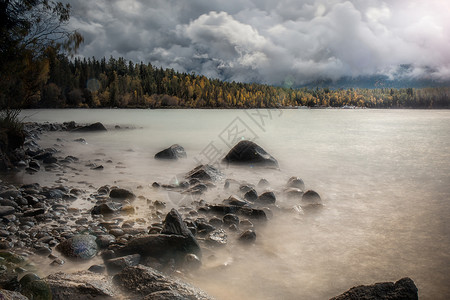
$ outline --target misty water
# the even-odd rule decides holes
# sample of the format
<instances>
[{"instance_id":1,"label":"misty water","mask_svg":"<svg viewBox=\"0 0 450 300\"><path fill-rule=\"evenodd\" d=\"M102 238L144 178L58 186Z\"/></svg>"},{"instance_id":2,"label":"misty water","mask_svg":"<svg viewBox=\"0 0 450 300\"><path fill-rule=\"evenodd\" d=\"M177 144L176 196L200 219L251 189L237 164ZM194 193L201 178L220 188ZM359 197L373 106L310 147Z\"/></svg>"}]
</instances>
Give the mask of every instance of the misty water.
<instances>
[{"instance_id":1,"label":"misty water","mask_svg":"<svg viewBox=\"0 0 450 300\"><path fill-rule=\"evenodd\" d=\"M42 171L34 175L20 173L8 180L27 183L36 182L49 186L62 184L92 190L106 184L129 188L148 199L165 201L170 209L190 201L175 193L152 189L151 184L156 181L164 183L173 182L200 162L207 163L225 155L231 145L241 138L252 139L278 160L281 170L221 166L226 177L255 184L263 177L277 193L277 204L280 208L266 224L256 227L257 242L250 246L237 245L231 234L227 247L204 253L203 266L197 273L184 275L184 279L203 289L218 299L325 299L339 294L356 285L397 280L408 275L416 282L420 299L449 299L450 292L450 111L432 110L111 110L68 110L24 110L25 121L54 122L75 121L79 123L101 122L110 130L100 133L47 132L41 136L40 145L60 149L60 156L73 155L83 160L77 170L63 174ZM321 195L324 207L318 211L300 213L290 208L300 203L283 198L281 192L290 176L300 176L308 189L313 189ZM188 159L176 162L163 162L152 159L155 153L175 143L182 145L188 154ZM220 201L230 195L222 183L202 197L209 202ZM104 171L95 171L83 166L89 161L104 165ZM133 205L143 205L138 214L146 216L145 202L138 199ZM72 205L88 208L93 204L79 201ZM88 144L72 142L82 136Z\"/></svg>"}]
</instances>

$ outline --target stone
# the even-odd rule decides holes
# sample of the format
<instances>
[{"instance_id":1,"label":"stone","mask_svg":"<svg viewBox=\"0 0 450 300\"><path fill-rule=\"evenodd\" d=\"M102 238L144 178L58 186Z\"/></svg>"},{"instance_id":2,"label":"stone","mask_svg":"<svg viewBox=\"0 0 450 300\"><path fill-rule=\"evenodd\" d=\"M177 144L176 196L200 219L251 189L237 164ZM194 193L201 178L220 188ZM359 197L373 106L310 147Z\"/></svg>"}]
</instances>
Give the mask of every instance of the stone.
<instances>
[{"instance_id":1,"label":"stone","mask_svg":"<svg viewBox=\"0 0 450 300\"><path fill-rule=\"evenodd\" d=\"M30 273L23 276L19 282L21 287L20 290L21 293L30 299L48 300L52 300L52 293L49 287L46 282L41 279L35 274Z\"/></svg>"},{"instance_id":2,"label":"stone","mask_svg":"<svg viewBox=\"0 0 450 300\"><path fill-rule=\"evenodd\" d=\"M81 127L73 129L72 131L83 132L88 132L103 131L107 131L107 130L103 124L99 122L97 122L95 123Z\"/></svg>"},{"instance_id":3,"label":"stone","mask_svg":"<svg viewBox=\"0 0 450 300\"><path fill-rule=\"evenodd\" d=\"M238 239L240 242L247 243L252 243L256 241L256 234L253 230L249 229L240 234L240 235Z\"/></svg>"},{"instance_id":4,"label":"stone","mask_svg":"<svg viewBox=\"0 0 450 300\"><path fill-rule=\"evenodd\" d=\"M121 271L126 267L135 266L139 264L141 257L139 254L131 254L133 255L122 256L124 257L113 258L105 261L105 265L109 274L115 274Z\"/></svg>"},{"instance_id":5,"label":"stone","mask_svg":"<svg viewBox=\"0 0 450 300\"><path fill-rule=\"evenodd\" d=\"M365 286L363 285L351 288L351 289L340 295L332 298L329 300L351 300L355 299L362 300L375 300L379 299L398 300L418 300L418 290L413 280L407 277L401 279L394 283L390 282L377 283L373 285Z\"/></svg>"},{"instance_id":6,"label":"stone","mask_svg":"<svg viewBox=\"0 0 450 300\"><path fill-rule=\"evenodd\" d=\"M116 241L116 237L110 234L100 234L102 235L97 235L96 243L100 249L104 249L108 248L108 246Z\"/></svg>"},{"instance_id":7,"label":"stone","mask_svg":"<svg viewBox=\"0 0 450 300\"><path fill-rule=\"evenodd\" d=\"M239 217L237 215L233 214L226 214L223 218L223 223L227 225L231 225L234 224L238 225L239 223Z\"/></svg>"},{"instance_id":8,"label":"stone","mask_svg":"<svg viewBox=\"0 0 450 300\"><path fill-rule=\"evenodd\" d=\"M222 203L226 205L239 206L251 205L250 204L250 203L246 201L241 199L238 196L232 195L227 199L223 200Z\"/></svg>"},{"instance_id":9,"label":"stone","mask_svg":"<svg viewBox=\"0 0 450 300\"><path fill-rule=\"evenodd\" d=\"M155 154L154 158L157 159L164 159L175 160L188 157L187 156L185 150L183 147L177 144L174 144L168 148L161 151L156 154Z\"/></svg>"},{"instance_id":10,"label":"stone","mask_svg":"<svg viewBox=\"0 0 450 300\"><path fill-rule=\"evenodd\" d=\"M196 270L200 268L202 264L201 259L197 256L194 254L190 254L192 253L185 255L184 260L183 267L186 269L192 270Z\"/></svg>"},{"instance_id":11,"label":"stone","mask_svg":"<svg viewBox=\"0 0 450 300\"><path fill-rule=\"evenodd\" d=\"M258 188L265 188L269 186L269 182L265 179L264 178L260 180L257 185Z\"/></svg>"},{"instance_id":12,"label":"stone","mask_svg":"<svg viewBox=\"0 0 450 300\"><path fill-rule=\"evenodd\" d=\"M82 271L72 274L68 274L60 272L50 275L45 278L45 281L51 289L53 300L63 300L67 299L74 300L116 299L118 295L116 290L112 284L110 277L104 275L86 271Z\"/></svg>"},{"instance_id":13,"label":"stone","mask_svg":"<svg viewBox=\"0 0 450 300\"><path fill-rule=\"evenodd\" d=\"M303 195L303 191L297 188L289 188L285 190L284 193L285 194L287 198L292 199L296 199L300 200L301 199Z\"/></svg>"},{"instance_id":14,"label":"stone","mask_svg":"<svg viewBox=\"0 0 450 300\"><path fill-rule=\"evenodd\" d=\"M222 172L216 168L212 166L207 164L208 165L200 165L195 168L186 174L185 177L187 179L191 179L195 178L200 180L201 181L212 181L214 182L220 180L223 176Z\"/></svg>"},{"instance_id":15,"label":"stone","mask_svg":"<svg viewBox=\"0 0 450 300\"><path fill-rule=\"evenodd\" d=\"M247 165L252 166L261 166L278 168L278 163L276 159L269 154L262 148L254 142L246 140L243 140L234 146L228 153L223 160L224 163L235 164Z\"/></svg>"},{"instance_id":16,"label":"stone","mask_svg":"<svg viewBox=\"0 0 450 300\"><path fill-rule=\"evenodd\" d=\"M305 192L302 197L302 202L307 203L319 203L321 202L321 198L318 193L312 190L309 190Z\"/></svg>"},{"instance_id":17,"label":"stone","mask_svg":"<svg viewBox=\"0 0 450 300\"><path fill-rule=\"evenodd\" d=\"M15 208L11 206L0 206L0 217L7 216L5 215L10 215L15 213Z\"/></svg>"},{"instance_id":18,"label":"stone","mask_svg":"<svg viewBox=\"0 0 450 300\"><path fill-rule=\"evenodd\" d=\"M102 203L98 205L96 205L92 208L91 213L93 215L100 215L98 214L106 215L115 213L120 211L122 207L122 204L115 202L105 202L107 203Z\"/></svg>"},{"instance_id":19,"label":"stone","mask_svg":"<svg viewBox=\"0 0 450 300\"><path fill-rule=\"evenodd\" d=\"M274 193L270 191L269 191L262 193L255 201L256 203L264 205L268 205L275 204L276 200L276 197Z\"/></svg>"},{"instance_id":20,"label":"stone","mask_svg":"<svg viewBox=\"0 0 450 300\"><path fill-rule=\"evenodd\" d=\"M287 187L293 188L297 188L301 190L303 190L305 189L305 185L302 179L298 177L292 176L294 177L289 178L288 182L287 183Z\"/></svg>"},{"instance_id":21,"label":"stone","mask_svg":"<svg viewBox=\"0 0 450 300\"><path fill-rule=\"evenodd\" d=\"M89 267L88 271L95 273L99 273L100 274L105 272L106 268L106 266L104 265L93 265Z\"/></svg>"},{"instance_id":22,"label":"stone","mask_svg":"<svg viewBox=\"0 0 450 300\"><path fill-rule=\"evenodd\" d=\"M52 164L57 163L58 160L55 157L51 156L50 156L43 159L43 161L44 164Z\"/></svg>"},{"instance_id":23,"label":"stone","mask_svg":"<svg viewBox=\"0 0 450 300\"><path fill-rule=\"evenodd\" d=\"M65 256L69 258L82 259L89 259L93 257L97 254L98 247L96 241L96 237L91 235L83 235L79 234L72 237L63 241L55 248Z\"/></svg>"},{"instance_id":24,"label":"stone","mask_svg":"<svg viewBox=\"0 0 450 300\"><path fill-rule=\"evenodd\" d=\"M152 268L140 265L132 267L127 267L113 277L113 282L124 291L143 297L144 295L148 299L173 299L167 297L174 295L180 298L173 298L176 299L201 300L208 300L213 299L203 291L192 286L177 279L164 275L160 272ZM162 297L157 298L159 292L166 293L162 295Z\"/></svg>"},{"instance_id":25,"label":"stone","mask_svg":"<svg viewBox=\"0 0 450 300\"><path fill-rule=\"evenodd\" d=\"M111 190L109 195L111 199L112 198L123 200L130 199L134 199L136 198L135 194L128 190L120 188L115 188Z\"/></svg>"},{"instance_id":26,"label":"stone","mask_svg":"<svg viewBox=\"0 0 450 300\"><path fill-rule=\"evenodd\" d=\"M254 202L256 199L257 201L258 196L256 191L253 188L249 190L244 194L244 199L249 201Z\"/></svg>"},{"instance_id":27,"label":"stone","mask_svg":"<svg viewBox=\"0 0 450 300\"><path fill-rule=\"evenodd\" d=\"M2 289L0 289L0 299L11 300L28 300L28 298L20 293L18 292Z\"/></svg>"},{"instance_id":28,"label":"stone","mask_svg":"<svg viewBox=\"0 0 450 300\"><path fill-rule=\"evenodd\" d=\"M223 246L227 244L227 236L226 232L222 229L218 229L213 231L208 234L205 240L206 242L207 243L212 246Z\"/></svg>"}]
</instances>

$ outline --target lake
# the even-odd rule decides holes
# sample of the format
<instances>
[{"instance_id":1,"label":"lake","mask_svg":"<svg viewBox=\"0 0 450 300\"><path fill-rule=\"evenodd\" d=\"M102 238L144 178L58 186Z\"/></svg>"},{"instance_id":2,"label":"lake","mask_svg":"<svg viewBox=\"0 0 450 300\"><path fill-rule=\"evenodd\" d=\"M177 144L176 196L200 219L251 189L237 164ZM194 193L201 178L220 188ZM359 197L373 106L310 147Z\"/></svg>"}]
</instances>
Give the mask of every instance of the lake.
<instances>
[{"instance_id":1,"label":"lake","mask_svg":"<svg viewBox=\"0 0 450 300\"><path fill-rule=\"evenodd\" d=\"M146 198L162 200L175 207L187 201L175 193L156 191L150 187L153 182L173 182L199 163L213 163L222 158L236 142L242 139L252 139L278 160L281 170L221 166L226 177L257 184L261 178L267 179L274 190L279 193L291 176L302 177L308 189L313 189L321 195L325 207L318 212L301 214L290 209L298 203L280 196L277 200L279 208L265 226L256 229L258 241L250 247L237 246L230 236L228 245L203 259L203 269L185 279L219 299L325 299L339 294L356 285L396 280L409 275L419 288L419 299L449 299L450 292L450 110L172 110L66 109L62 110L23 110L24 121L51 122L75 121L81 123L102 122L109 130L103 133L83 133L49 132L42 135L41 145L60 149L64 155L74 155L84 160L100 163L106 168L99 172L86 168L70 174L54 174L42 172L37 175L19 174L12 180L53 185L62 178L67 185L97 188L105 184L125 186ZM155 153L175 143L183 145L189 158L178 162L163 162L152 159ZM204 195L209 202L229 197L221 183L216 190ZM72 142L81 136L88 144Z\"/></svg>"}]
</instances>

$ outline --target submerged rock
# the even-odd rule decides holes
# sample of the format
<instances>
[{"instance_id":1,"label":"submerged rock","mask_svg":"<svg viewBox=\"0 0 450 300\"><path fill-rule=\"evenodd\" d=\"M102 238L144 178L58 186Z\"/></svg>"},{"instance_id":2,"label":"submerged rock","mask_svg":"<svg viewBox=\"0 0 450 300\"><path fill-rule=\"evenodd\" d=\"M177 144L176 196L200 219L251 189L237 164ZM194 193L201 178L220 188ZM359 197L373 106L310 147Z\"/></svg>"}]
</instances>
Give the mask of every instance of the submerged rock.
<instances>
[{"instance_id":1,"label":"submerged rock","mask_svg":"<svg viewBox=\"0 0 450 300\"><path fill-rule=\"evenodd\" d=\"M272 167L278 168L278 163L276 159L269 154L262 148L258 145L251 141L245 140L241 141L230 150L223 160L223 162L233 164L239 164L252 165L259 166Z\"/></svg>"},{"instance_id":2,"label":"submerged rock","mask_svg":"<svg viewBox=\"0 0 450 300\"><path fill-rule=\"evenodd\" d=\"M98 247L96 241L96 237L91 235L83 235L79 234L81 235L76 235L70 238L65 240L57 245L56 249L61 252L65 256L70 258L83 259L89 259L93 257L97 254Z\"/></svg>"},{"instance_id":3,"label":"submerged rock","mask_svg":"<svg viewBox=\"0 0 450 300\"><path fill-rule=\"evenodd\" d=\"M200 165L195 168L186 174L185 177L187 179L193 179L195 178L200 180L201 181L216 181L220 180L223 176L222 172L216 168L210 165L206 164L207 165Z\"/></svg>"},{"instance_id":4,"label":"submerged rock","mask_svg":"<svg viewBox=\"0 0 450 300\"><path fill-rule=\"evenodd\" d=\"M139 296L145 296L145 299L179 299L202 300L206 300L213 299L203 291L172 277L166 276L152 268L140 265L133 267L127 267L113 277L113 282L119 287L126 292L136 294ZM171 298L173 296L176 298Z\"/></svg>"},{"instance_id":5,"label":"submerged rock","mask_svg":"<svg viewBox=\"0 0 450 300\"><path fill-rule=\"evenodd\" d=\"M318 193L312 190L309 190L305 192L302 197L302 202L307 203L314 204L312 203L316 204L321 202L321 198Z\"/></svg>"},{"instance_id":6,"label":"submerged rock","mask_svg":"<svg viewBox=\"0 0 450 300\"><path fill-rule=\"evenodd\" d=\"M18 292L8 290L4 289L0 289L0 299L11 300L26 300L30 299L20 293Z\"/></svg>"},{"instance_id":7,"label":"submerged rock","mask_svg":"<svg viewBox=\"0 0 450 300\"><path fill-rule=\"evenodd\" d=\"M305 189L305 185L302 179L294 176L290 178L287 183L287 187L293 188L297 188L301 190L303 190Z\"/></svg>"},{"instance_id":8,"label":"submerged rock","mask_svg":"<svg viewBox=\"0 0 450 300\"><path fill-rule=\"evenodd\" d=\"M111 197L109 198L114 198L123 200L128 199L132 199L136 198L135 194L132 192L128 190L121 188L113 188L110 192L109 196Z\"/></svg>"},{"instance_id":9,"label":"submerged rock","mask_svg":"<svg viewBox=\"0 0 450 300\"><path fill-rule=\"evenodd\" d=\"M270 204L274 204L276 201L276 197L274 193L270 191L269 191L262 193L255 201L256 203L265 205Z\"/></svg>"},{"instance_id":10,"label":"submerged rock","mask_svg":"<svg viewBox=\"0 0 450 300\"><path fill-rule=\"evenodd\" d=\"M187 156L185 150L183 147L177 144L174 144L168 148L161 151L156 154L155 154L154 158L157 159L168 159L175 160L188 157Z\"/></svg>"},{"instance_id":11,"label":"submerged rock","mask_svg":"<svg viewBox=\"0 0 450 300\"><path fill-rule=\"evenodd\" d=\"M329 300L351 300L355 299L366 300L387 299L392 300L418 300L418 290L412 279L407 277L401 279L394 283L392 282L377 283L373 285L365 286L363 285L352 288L346 292L338 296L332 298Z\"/></svg>"},{"instance_id":12,"label":"submerged rock","mask_svg":"<svg viewBox=\"0 0 450 300\"><path fill-rule=\"evenodd\" d=\"M98 122L85 126L73 129L73 131L82 132L86 132L103 131L107 131L107 130L102 123Z\"/></svg>"}]
</instances>

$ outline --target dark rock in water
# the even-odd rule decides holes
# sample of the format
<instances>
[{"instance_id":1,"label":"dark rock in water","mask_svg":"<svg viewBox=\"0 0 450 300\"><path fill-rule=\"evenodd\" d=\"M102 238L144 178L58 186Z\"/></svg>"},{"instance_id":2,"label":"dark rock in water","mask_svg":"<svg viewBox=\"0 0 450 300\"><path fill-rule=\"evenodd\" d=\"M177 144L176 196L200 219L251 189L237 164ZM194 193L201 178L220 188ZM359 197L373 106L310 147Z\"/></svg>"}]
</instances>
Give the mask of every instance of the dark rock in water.
<instances>
[{"instance_id":1,"label":"dark rock in water","mask_svg":"<svg viewBox=\"0 0 450 300\"><path fill-rule=\"evenodd\" d=\"M83 259L89 259L93 257L97 254L98 247L96 241L96 237L91 235L77 235L65 240L57 245L56 249L61 252L65 256L70 258Z\"/></svg>"},{"instance_id":2,"label":"dark rock in water","mask_svg":"<svg viewBox=\"0 0 450 300\"><path fill-rule=\"evenodd\" d=\"M73 130L72 131L82 132L86 132L103 131L107 131L107 130L102 123L98 122L91 124L86 126L80 127Z\"/></svg>"},{"instance_id":3,"label":"dark rock in water","mask_svg":"<svg viewBox=\"0 0 450 300\"><path fill-rule=\"evenodd\" d=\"M141 257L139 254L132 254L134 255L129 255L121 257L110 259L105 261L105 263L107 270L109 274L115 274L123 270L124 268L129 267L136 266L139 264Z\"/></svg>"},{"instance_id":4,"label":"dark rock in water","mask_svg":"<svg viewBox=\"0 0 450 300\"><path fill-rule=\"evenodd\" d=\"M302 197L302 202L309 203L317 203L321 202L321 198L318 193L312 190L309 190L305 192Z\"/></svg>"},{"instance_id":5,"label":"dark rock in water","mask_svg":"<svg viewBox=\"0 0 450 300\"><path fill-rule=\"evenodd\" d=\"M45 213L45 209L43 208L39 208L35 209L30 209L24 212L23 216L25 217L34 216L40 215Z\"/></svg>"},{"instance_id":6,"label":"dark rock in water","mask_svg":"<svg viewBox=\"0 0 450 300\"><path fill-rule=\"evenodd\" d=\"M0 289L0 299L11 300L27 300L30 299L20 293L18 292L2 289Z\"/></svg>"},{"instance_id":7,"label":"dark rock in water","mask_svg":"<svg viewBox=\"0 0 450 300\"><path fill-rule=\"evenodd\" d=\"M83 271L71 274L67 274L60 272L52 274L45 278L45 280L50 288L52 293L52 299L57 300L62 300L66 299L75 300L112 299L116 299L116 291L112 284L110 278L104 275L86 271Z\"/></svg>"},{"instance_id":8,"label":"dark rock in water","mask_svg":"<svg viewBox=\"0 0 450 300\"><path fill-rule=\"evenodd\" d=\"M418 300L418 290L412 279L405 277L394 283L392 282L377 283L373 285L365 286L361 285L361 286L354 287L342 294L338 296L332 298L329 300L352 300L356 299L361 300L375 300L379 299L400 300Z\"/></svg>"},{"instance_id":9,"label":"dark rock in water","mask_svg":"<svg viewBox=\"0 0 450 300\"><path fill-rule=\"evenodd\" d=\"M41 194L50 199L59 199L63 198L64 194L65 194L62 190L58 189L51 189L41 192Z\"/></svg>"},{"instance_id":10,"label":"dark rock in water","mask_svg":"<svg viewBox=\"0 0 450 300\"><path fill-rule=\"evenodd\" d=\"M265 188L269 186L269 182L265 179L262 179L258 182L257 187L261 188Z\"/></svg>"},{"instance_id":11,"label":"dark rock in water","mask_svg":"<svg viewBox=\"0 0 450 300\"><path fill-rule=\"evenodd\" d=\"M40 169L40 165L37 161L33 160L31 160L28 165L31 168L38 170Z\"/></svg>"},{"instance_id":12,"label":"dark rock in water","mask_svg":"<svg viewBox=\"0 0 450 300\"><path fill-rule=\"evenodd\" d=\"M226 245L227 241L227 236L226 232L222 229L217 229L208 234L205 240L209 245L214 246L222 246Z\"/></svg>"},{"instance_id":13,"label":"dark rock in water","mask_svg":"<svg viewBox=\"0 0 450 300\"><path fill-rule=\"evenodd\" d=\"M233 195L226 199L221 202L226 205L239 206L249 205L250 203L241 199L238 197L234 195Z\"/></svg>"},{"instance_id":14,"label":"dark rock in water","mask_svg":"<svg viewBox=\"0 0 450 300\"><path fill-rule=\"evenodd\" d=\"M251 231L250 229L245 231L239 236L238 240L241 242L246 243L252 243L256 241L256 233L252 230Z\"/></svg>"},{"instance_id":15,"label":"dark rock in water","mask_svg":"<svg viewBox=\"0 0 450 300\"><path fill-rule=\"evenodd\" d=\"M122 255L139 254L144 257L148 256L158 258L173 258L180 261L186 254L191 253L195 254L201 257L201 250L197 243L193 243L190 237L180 235L156 234L152 234L150 235L145 235L134 237L124 246L116 251L118 255Z\"/></svg>"},{"instance_id":16,"label":"dark rock in water","mask_svg":"<svg viewBox=\"0 0 450 300\"><path fill-rule=\"evenodd\" d=\"M174 144L168 148L161 151L156 154L155 154L154 158L157 159L168 159L175 160L188 157L187 156L185 150L183 147L177 144Z\"/></svg>"},{"instance_id":17,"label":"dark rock in water","mask_svg":"<svg viewBox=\"0 0 450 300\"><path fill-rule=\"evenodd\" d=\"M244 198L246 200L254 202L258 197L257 193L253 188L251 189L245 193Z\"/></svg>"},{"instance_id":18,"label":"dark rock in water","mask_svg":"<svg viewBox=\"0 0 450 300\"><path fill-rule=\"evenodd\" d=\"M104 265L93 265L89 267L88 271L95 273L99 273L100 274L105 272L106 268L106 266Z\"/></svg>"},{"instance_id":19,"label":"dark rock in water","mask_svg":"<svg viewBox=\"0 0 450 300\"><path fill-rule=\"evenodd\" d=\"M195 270L200 268L202 264L202 263L199 257L194 254L187 254L184 258L184 260L183 267L187 269Z\"/></svg>"},{"instance_id":20,"label":"dark rock in water","mask_svg":"<svg viewBox=\"0 0 450 300\"><path fill-rule=\"evenodd\" d=\"M7 199L14 199L19 197L22 196L21 192L17 190L13 189L10 189L0 192L0 197Z\"/></svg>"},{"instance_id":21,"label":"dark rock in water","mask_svg":"<svg viewBox=\"0 0 450 300\"><path fill-rule=\"evenodd\" d=\"M265 150L255 143L251 141L243 140L245 141L241 141L230 150L223 160L226 163L251 165L260 166L273 167L278 168L278 161L265 151Z\"/></svg>"},{"instance_id":22,"label":"dark rock in water","mask_svg":"<svg viewBox=\"0 0 450 300\"><path fill-rule=\"evenodd\" d=\"M267 220L267 216L263 209L256 209L244 206L245 207L229 205L217 204L219 205L210 205L209 207L212 212L219 213L225 215L230 213L243 215L249 217L249 218L263 221Z\"/></svg>"},{"instance_id":23,"label":"dark rock in water","mask_svg":"<svg viewBox=\"0 0 450 300\"><path fill-rule=\"evenodd\" d=\"M214 231L216 228L207 222L206 221L206 220L198 218L195 222L196 227L199 232L201 231L205 233L208 233Z\"/></svg>"},{"instance_id":24,"label":"dark rock in water","mask_svg":"<svg viewBox=\"0 0 450 300\"><path fill-rule=\"evenodd\" d=\"M58 160L55 157L51 156L50 156L43 159L43 161L44 164L50 164L57 163Z\"/></svg>"},{"instance_id":25,"label":"dark rock in water","mask_svg":"<svg viewBox=\"0 0 450 300\"><path fill-rule=\"evenodd\" d=\"M155 188L159 188L161 185L159 183L155 182L153 182L152 187Z\"/></svg>"},{"instance_id":26,"label":"dark rock in water","mask_svg":"<svg viewBox=\"0 0 450 300\"><path fill-rule=\"evenodd\" d=\"M210 218L208 222L208 223L212 225L212 226L219 227L223 225L223 221L222 219L215 216L211 218Z\"/></svg>"},{"instance_id":27,"label":"dark rock in water","mask_svg":"<svg viewBox=\"0 0 450 300\"><path fill-rule=\"evenodd\" d=\"M256 203L265 205L268 204L274 204L276 201L276 197L274 193L270 191L266 191L268 192L265 192L258 197L259 198L255 200Z\"/></svg>"},{"instance_id":28,"label":"dark rock in water","mask_svg":"<svg viewBox=\"0 0 450 300\"><path fill-rule=\"evenodd\" d=\"M5 215L10 215L15 213L15 208L11 206L0 206L0 217L7 216Z\"/></svg>"},{"instance_id":29,"label":"dark rock in water","mask_svg":"<svg viewBox=\"0 0 450 300\"><path fill-rule=\"evenodd\" d=\"M189 194L196 195L203 194L208 188L205 184L201 183L198 183L188 189L182 192L185 194Z\"/></svg>"},{"instance_id":30,"label":"dark rock in water","mask_svg":"<svg viewBox=\"0 0 450 300\"><path fill-rule=\"evenodd\" d=\"M109 196L112 198L120 199L122 200L129 199L133 199L136 197L134 193L125 189L120 188L116 188L111 190Z\"/></svg>"},{"instance_id":31,"label":"dark rock in water","mask_svg":"<svg viewBox=\"0 0 450 300\"><path fill-rule=\"evenodd\" d=\"M79 139L75 139L74 142L77 142L83 144L87 144L86 140L83 138L77 138Z\"/></svg>"},{"instance_id":32,"label":"dark rock in water","mask_svg":"<svg viewBox=\"0 0 450 300\"><path fill-rule=\"evenodd\" d=\"M234 224L239 225L239 217L237 215L233 214L226 214L223 218L223 223L227 225L229 225Z\"/></svg>"},{"instance_id":33,"label":"dark rock in water","mask_svg":"<svg viewBox=\"0 0 450 300\"><path fill-rule=\"evenodd\" d=\"M173 298L176 299L201 300L208 300L213 299L204 292L190 285L172 277L166 276L152 268L139 265L138 266L125 268L125 269L113 277L113 282L119 287L127 292L139 295L140 296L146 296L145 299L174 299L172 298L165 298L172 295L179 296L182 298ZM161 292L165 294L157 294Z\"/></svg>"},{"instance_id":34,"label":"dark rock in water","mask_svg":"<svg viewBox=\"0 0 450 300\"><path fill-rule=\"evenodd\" d=\"M35 274L30 273L23 276L19 282L21 286L20 292L24 295L30 299L34 299L51 300L52 298L52 293L49 287L45 281L41 279Z\"/></svg>"},{"instance_id":35,"label":"dark rock in water","mask_svg":"<svg viewBox=\"0 0 450 300\"><path fill-rule=\"evenodd\" d=\"M290 178L287 183L287 187L296 188L303 190L305 189L305 185L302 179L294 176Z\"/></svg>"},{"instance_id":36,"label":"dark rock in water","mask_svg":"<svg viewBox=\"0 0 450 300\"><path fill-rule=\"evenodd\" d=\"M240 192L244 194L253 189L253 186L248 184L244 184L239 187Z\"/></svg>"},{"instance_id":37,"label":"dark rock in water","mask_svg":"<svg viewBox=\"0 0 450 300\"><path fill-rule=\"evenodd\" d=\"M192 236L192 235L186 224L185 224L181 216L176 209L171 209L171 211L167 214L165 219L164 221L164 225L162 229L161 234L172 234L184 236Z\"/></svg>"},{"instance_id":38,"label":"dark rock in water","mask_svg":"<svg viewBox=\"0 0 450 300\"><path fill-rule=\"evenodd\" d=\"M90 169L94 170L103 170L104 169L103 165L97 165L99 166L95 166Z\"/></svg>"},{"instance_id":39,"label":"dark rock in water","mask_svg":"<svg viewBox=\"0 0 450 300\"><path fill-rule=\"evenodd\" d=\"M301 199L303 195L303 191L297 188L289 188L284 191L284 192L286 196L287 197L291 199Z\"/></svg>"},{"instance_id":40,"label":"dark rock in water","mask_svg":"<svg viewBox=\"0 0 450 300\"><path fill-rule=\"evenodd\" d=\"M210 165L200 165L195 168L186 174L185 177L187 179L191 179L195 178L200 180L203 181L217 181L221 179L223 175L221 171L214 167Z\"/></svg>"},{"instance_id":41,"label":"dark rock in water","mask_svg":"<svg viewBox=\"0 0 450 300\"><path fill-rule=\"evenodd\" d=\"M101 214L105 215L110 214L112 214L121 210L122 206L122 204L115 202L108 202L104 203L94 206L91 211L91 214L96 215Z\"/></svg>"}]
</instances>

